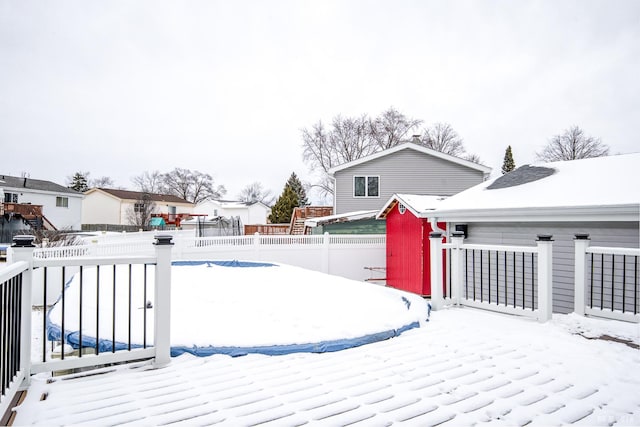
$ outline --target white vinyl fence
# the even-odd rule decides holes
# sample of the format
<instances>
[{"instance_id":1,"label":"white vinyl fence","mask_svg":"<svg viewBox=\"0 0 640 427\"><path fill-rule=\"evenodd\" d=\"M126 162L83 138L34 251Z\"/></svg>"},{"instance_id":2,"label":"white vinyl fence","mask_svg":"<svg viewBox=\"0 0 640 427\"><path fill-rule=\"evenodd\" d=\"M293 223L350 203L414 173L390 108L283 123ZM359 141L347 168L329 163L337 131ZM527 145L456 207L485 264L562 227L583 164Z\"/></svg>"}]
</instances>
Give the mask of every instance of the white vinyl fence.
<instances>
[{"instance_id":1,"label":"white vinyl fence","mask_svg":"<svg viewBox=\"0 0 640 427\"><path fill-rule=\"evenodd\" d=\"M173 237L172 260L250 261L282 263L360 281L364 281L375 278L370 268L384 266L386 262L386 235L291 235L259 235L204 237L195 237L195 233L191 230L165 233L145 232L107 234L89 238L81 245L41 248L34 249L34 260L97 257L147 256L155 254L154 240L159 236L167 235ZM35 280L42 280L46 273L46 282L51 289L44 302L42 294L33 295L33 305L52 304L57 296L62 273L62 267L34 270ZM77 267L67 266L67 274ZM375 284L384 284L384 281L376 280Z\"/></svg>"}]
</instances>

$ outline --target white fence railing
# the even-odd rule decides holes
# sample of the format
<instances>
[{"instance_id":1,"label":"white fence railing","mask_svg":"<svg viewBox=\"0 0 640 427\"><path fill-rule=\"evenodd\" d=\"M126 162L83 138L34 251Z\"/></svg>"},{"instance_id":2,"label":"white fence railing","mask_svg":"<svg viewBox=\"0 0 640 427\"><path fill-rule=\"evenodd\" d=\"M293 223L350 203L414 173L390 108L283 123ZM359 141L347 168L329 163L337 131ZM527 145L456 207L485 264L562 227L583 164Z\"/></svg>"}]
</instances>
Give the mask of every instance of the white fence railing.
<instances>
[{"instance_id":1,"label":"white fence railing","mask_svg":"<svg viewBox=\"0 0 640 427\"><path fill-rule=\"evenodd\" d=\"M640 248L589 247L589 236L585 234L577 234L575 240L575 289L574 300L575 312L582 315L589 315L633 322L640 322L640 305L639 268Z\"/></svg>"},{"instance_id":2,"label":"white fence railing","mask_svg":"<svg viewBox=\"0 0 640 427\"><path fill-rule=\"evenodd\" d=\"M455 233L451 243L442 244L442 234L433 232L430 236L430 265L432 301L433 308L437 310L446 304L465 305L505 313L531 317L543 322L549 320L552 314L552 243L551 236L538 236L537 247L521 246L464 244L462 235ZM446 292L448 283L450 292ZM447 254L450 259L446 260Z\"/></svg>"},{"instance_id":3,"label":"white fence railing","mask_svg":"<svg viewBox=\"0 0 640 427\"><path fill-rule=\"evenodd\" d=\"M370 267L384 265L385 261L385 235L269 235L198 237L192 232L167 233L173 237L174 244L172 254L173 260L239 260L283 263L361 281L370 279ZM131 255L149 255L154 253L153 238L158 234L146 233L122 233L124 234L89 240L83 245L47 248L39 248L33 253L36 259L87 257L105 257Z\"/></svg>"},{"instance_id":4,"label":"white fence railing","mask_svg":"<svg viewBox=\"0 0 640 427\"><path fill-rule=\"evenodd\" d=\"M24 283L28 281L29 263L25 261L20 261L0 270L0 335L0 385L0 416L6 413L9 406L19 390L24 380L29 374L25 367L28 362L30 343L30 336L24 336L30 327L30 323L25 322L25 318L30 316L22 316L23 312L30 313L31 307L28 292L31 288Z\"/></svg>"},{"instance_id":5,"label":"white fence railing","mask_svg":"<svg viewBox=\"0 0 640 427\"><path fill-rule=\"evenodd\" d=\"M10 303L2 309L2 319L8 312L12 317L1 322L0 354L2 378L7 379L0 396L0 414L4 412L19 387L28 386L30 375L42 372L67 370L144 359L153 359L154 366L160 367L170 363L171 236L156 236L155 251L152 255L111 257L74 256L66 258L53 257L51 252L36 252L31 239L16 239L11 251L12 263L0 271L1 301ZM129 271L129 296L132 291L132 271L135 265L143 269L145 292L146 297L146 267L153 268L153 283L148 287L153 310L149 312L149 323L153 325L147 345L141 346L128 342L128 348L121 350L116 348L116 321L120 323L126 322L127 316L116 312L116 271L120 274ZM54 341L62 350L57 359L51 351L50 329L47 320L47 315L42 315L42 325L32 325L32 293L43 292L42 300L47 301L49 269L60 270L55 294L61 308L61 324L57 330L60 337ZM80 318L80 340L76 354L66 354L65 347L70 336L64 322L75 316ZM93 322L95 334L90 339L96 344L87 344L82 338L82 320L84 315L86 324ZM67 286L78 271L80 297L76 298L68 296ZM83 277L88 277L90 270L95 271L93 278L93 298L83 297L82 292L91 293L83 283ZM131 333L132 328L141 327L132 323L133 304L130 298L128 322L123 325ZM112 326L111 333L101 335L104 328L99 327L100 322L105 323L105 312L112 315L107 317ZM110 282L101 282L100 268L111 273ZM38 336L42 345L40 354L34 346L33 330ZM98 305L109 304L109 298L102 297L112 293L111 307L104 311L99 310ZM110 351L101 351L101 345L111 339ZM143 327L146 333L146 305ZM44 271L41 275L34 274Z\"/></svg>"}]
</instances>

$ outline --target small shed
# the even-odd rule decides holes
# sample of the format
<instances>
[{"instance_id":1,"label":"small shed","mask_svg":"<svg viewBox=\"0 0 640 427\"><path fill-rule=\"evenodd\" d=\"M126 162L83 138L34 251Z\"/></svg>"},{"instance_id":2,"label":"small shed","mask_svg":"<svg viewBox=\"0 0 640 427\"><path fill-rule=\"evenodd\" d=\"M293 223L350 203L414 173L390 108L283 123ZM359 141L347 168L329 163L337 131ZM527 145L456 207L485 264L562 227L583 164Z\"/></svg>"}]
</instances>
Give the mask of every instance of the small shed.
<instances>
[{"instance_id":1,"label":"small shed","mask_svg":"<svg viewBox=\"0 0 640 427\"><path fill-rule=\"evenodd\" d=\"M380 219L386 219L386 282L388 286L425 296L431 295L429 234L433 231L445 231L447 224L442 222L435 224L431 222L431 213L445 197L420 195L394 194L384 206L375 218Z\"/></svg>"}]
</instances>

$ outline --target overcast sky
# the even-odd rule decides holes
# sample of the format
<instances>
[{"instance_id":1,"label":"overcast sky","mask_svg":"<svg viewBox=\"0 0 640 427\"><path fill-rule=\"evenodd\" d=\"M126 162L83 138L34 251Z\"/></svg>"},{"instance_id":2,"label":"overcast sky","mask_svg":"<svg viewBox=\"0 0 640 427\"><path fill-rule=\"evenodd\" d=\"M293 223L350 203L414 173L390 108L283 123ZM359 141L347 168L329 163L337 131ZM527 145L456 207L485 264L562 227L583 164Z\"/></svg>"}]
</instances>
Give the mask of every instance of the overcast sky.
<instances>
[{"instance_id":1,"label":"overcast sky","mask_svg":"<svg viewBox=\"0 0 640 427\"><path fill-rule=\"evenodd\" d=\"M302 161L301 130L320 120L328 122L336 115L377 115L390 107L426 123L447 122L462 136L466 148L499 173L506 147L511 144L517 166L534 161L535 155L552 136L575 124L609 145L613 153L640 152L640 1L414 1L400 0L378 1L191 1L54 1L0 0L0 173L19 176L23 173L62 184L76 171L89 171L91 179L109 175L117 186L132 188L131 178L146 171L166 172L178 167L209 173L228 190L226 198L233 199L243 187L257 180L278 195L293 170L304 180L315 179Z\"/></svg>"}]
</instances>

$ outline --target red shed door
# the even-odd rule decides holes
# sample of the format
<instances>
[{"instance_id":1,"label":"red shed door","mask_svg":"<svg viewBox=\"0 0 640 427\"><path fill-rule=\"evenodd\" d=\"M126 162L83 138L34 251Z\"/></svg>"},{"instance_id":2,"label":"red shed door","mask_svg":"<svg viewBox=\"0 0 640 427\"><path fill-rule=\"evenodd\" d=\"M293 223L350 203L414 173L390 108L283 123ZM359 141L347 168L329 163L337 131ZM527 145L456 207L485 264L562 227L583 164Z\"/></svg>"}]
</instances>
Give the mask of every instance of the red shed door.
<instances>
[{"instance_id":1,"label":"red shed door","mask_svg":"<svg viewBox=\"0 0 640 427\"><path fill-rule=\"evenodd\" d=\"M386 221L386 252L387 284L392 287L423 295L423 274L422 219L416 217L406 208L402 214L399 208L399 203L387 214Z\"/></svg>"}]
</instances>

